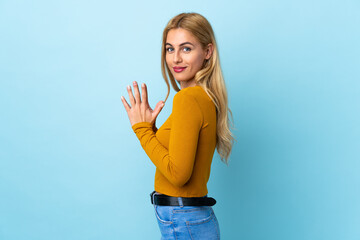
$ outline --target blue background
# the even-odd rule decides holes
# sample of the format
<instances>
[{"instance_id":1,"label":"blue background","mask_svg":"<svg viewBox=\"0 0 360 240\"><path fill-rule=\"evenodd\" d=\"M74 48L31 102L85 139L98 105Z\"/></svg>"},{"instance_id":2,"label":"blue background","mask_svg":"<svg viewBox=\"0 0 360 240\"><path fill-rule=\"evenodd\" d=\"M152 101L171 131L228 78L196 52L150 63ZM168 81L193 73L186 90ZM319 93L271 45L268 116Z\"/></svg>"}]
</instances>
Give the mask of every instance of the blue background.
<instances>
[{"instance_id":1,"label":"blue background","mask_svg":"<svg viewBox=\"0 0 360 240\"><path fill-rule=\"evenodd\" d=\"M134 80L148 84L151 106L164 99L167 91L160 69L161 34L168 20L179 13L192 11L202 13L212 24L218 43L223 71L228 89L230 106L234 116L236 141L228 168L215 154L209 185L209 195L215 197L218 202L214 209L220 223L222 239L327 240L360 240L360 113L360 27L360 1L288 1L284 0L226 1L114 1L20 1L0 0L0 239L8 240L89 239L159 239L160 235L149 196L153 188L154 167L144 152L131 128L120 99L121 95L126 96L126 86ZM171 111L173 90L157 121L158 127L165 121Z\"/></svg>"}]
</instances>

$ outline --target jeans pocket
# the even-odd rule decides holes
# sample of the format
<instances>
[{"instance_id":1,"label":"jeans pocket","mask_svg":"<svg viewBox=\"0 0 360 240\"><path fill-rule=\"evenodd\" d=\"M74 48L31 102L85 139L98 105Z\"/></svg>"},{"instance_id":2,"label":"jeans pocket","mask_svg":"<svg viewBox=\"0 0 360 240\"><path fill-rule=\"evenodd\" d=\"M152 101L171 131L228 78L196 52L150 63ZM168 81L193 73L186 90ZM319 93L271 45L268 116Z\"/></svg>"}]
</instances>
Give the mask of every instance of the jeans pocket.
<instances>
[{"instance_id":1,"label":"jeans pocket","mask_svg":"<svg viewBox=\"0 0 360 240\"><path fill-rule=\"evenodd\" d=\"M162 238L160 239L176 239L175 234L175 232L172 219L172 207L166 206L162 206L154 205L156 218L157 218L158 225L161 233Z\"/></svg>"},{"instance_id":2,"label":"jeans pocket","mask_svg":"<svg viewBox=\"0 0 360 240\"><path fill-rule=\"evenodd\" d=\"M164 224L172 224L171 218L172 208L167 206L164 206L154 205L155 210L155 214L159 223Z\"/></svg>"},{"instance_id":3,"label":"jeans pocket","mask_svg":"<svg viewBox=\"0 0 360 240\"><path fill-rule=\"evenodd\" d=\"M186 222L186 223L191 239L199 239L216 240L220 239L220 232L218 222L216 217L211 207L202 211L199 211L187 221Z\"/></svg>"}]
</instances>

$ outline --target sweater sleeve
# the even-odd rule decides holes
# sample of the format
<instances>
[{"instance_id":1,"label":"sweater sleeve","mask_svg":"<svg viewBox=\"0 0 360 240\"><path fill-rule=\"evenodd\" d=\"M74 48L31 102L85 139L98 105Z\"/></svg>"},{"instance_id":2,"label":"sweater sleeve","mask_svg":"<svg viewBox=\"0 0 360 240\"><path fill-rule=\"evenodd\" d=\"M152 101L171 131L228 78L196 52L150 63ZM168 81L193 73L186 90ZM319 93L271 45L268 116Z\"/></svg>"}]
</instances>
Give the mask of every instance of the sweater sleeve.
<instances>
[{"instance_id":1,"label":"sweater sleeve","mask_svg":"<svg viewBox=\"0 0 360 240\"><path fill-rule=\"evenodd\" d=\"M156 137L151 124L147 122L143 122L135 124L132 127L143 148L153 163L159 170L174 186L181 187L189 180L192 174L196 153L199 135L203 122L203 115L196 99L192 96L180 91L174 96L172 113L170 137L169 142L169 149L166 149L159 141Z\"/></svg>"}]
</instances>

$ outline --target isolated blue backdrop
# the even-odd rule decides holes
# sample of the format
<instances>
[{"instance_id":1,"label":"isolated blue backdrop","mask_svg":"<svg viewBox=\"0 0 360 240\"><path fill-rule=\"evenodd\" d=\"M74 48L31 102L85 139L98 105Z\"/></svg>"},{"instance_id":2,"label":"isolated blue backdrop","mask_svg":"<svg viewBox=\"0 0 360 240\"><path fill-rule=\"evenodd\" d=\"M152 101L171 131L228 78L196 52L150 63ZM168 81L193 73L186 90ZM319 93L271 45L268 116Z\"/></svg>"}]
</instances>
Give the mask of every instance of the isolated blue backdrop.
<instances>
[{"instance_id":1,"label":"isolated blue backdrop","mask_svg":"<svg viewBox=\"0 0 360 240\"><path fill-rule=\"evenodd\" d=\"M230 1L89 1L20 1L0 0L0 240L159 239L160 235L149 196L153 188L154 167L143 151L131 128L120 99L121 94L126 96L126 86L134 80L148 84L150 102L153 106L166 95L166 87L160 73L160 55L162 30L170 18L181 12L198 12L207 17L214 29L219 47L222 66L228 89L230 106L234 116L236 140L229 167L220 162L219 155L215 154L208 193L219 201L214 208L220 223L222 239L272 240L354 240L360 238L360 114L360 46L360 1L288 1L282 0ZM173 91L157 121L159 127L171 112Z\"/></svg>"}]
</instances>

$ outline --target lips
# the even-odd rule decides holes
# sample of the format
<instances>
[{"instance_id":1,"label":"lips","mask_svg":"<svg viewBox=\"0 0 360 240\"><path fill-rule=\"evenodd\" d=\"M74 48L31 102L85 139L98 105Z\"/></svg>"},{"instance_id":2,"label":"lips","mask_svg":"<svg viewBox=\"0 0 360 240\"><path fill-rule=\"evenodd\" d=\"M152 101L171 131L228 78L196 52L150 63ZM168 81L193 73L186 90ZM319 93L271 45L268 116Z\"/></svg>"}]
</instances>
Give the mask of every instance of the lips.
<instances>
[{"instance_id":1,"label":"lips","mask_svg":"<svg viewBox=\"0 0 360 240\"><path fill-rule=\"evenodd\" d=\"M181 72L187 67L173 67L173 70L177 73Z\"/></svg>"}]
</instances>

